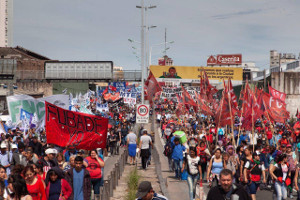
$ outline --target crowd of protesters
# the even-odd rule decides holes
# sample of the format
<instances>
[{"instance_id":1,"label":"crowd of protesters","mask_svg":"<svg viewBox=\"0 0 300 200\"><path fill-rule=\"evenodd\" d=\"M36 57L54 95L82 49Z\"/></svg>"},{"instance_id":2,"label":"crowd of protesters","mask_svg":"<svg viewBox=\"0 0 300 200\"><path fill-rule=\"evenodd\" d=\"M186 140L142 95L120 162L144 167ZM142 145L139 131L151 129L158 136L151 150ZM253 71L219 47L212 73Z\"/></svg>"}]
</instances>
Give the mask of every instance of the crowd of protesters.
<instances>
[{"instance_id":1,"label":"crowd of protesters","mask_svg":"<svg viewBox=\"0 0 300 200\"><path fill-rule=\"evenodd\" d=\"M32 200L65 200L69 199L84 200L90 200L93 192L95 199L100 199L100 189L103 185L104 169L104 160L103 156L110 152L110 156L115 155L118 151L119 147L126 144L125 138L130 132L135 122L135 108L119 101L115 103L109 103L108 110L95 110L95 102L91 102L89 109L96 115L102 116L108 118L109 122L107 142L107 148L88 151L71 146L65 147L60 147L53 144L48 144L45 130L37 131L34 126L25 131L17 127L13 129L8 129L6 133L1 133L0 144L0 199ZM130 143L132 137L127 137Z\"/></svg>"},{"instance_id":2,"label":"crowd of protesters","mask_svg":"<svg viewBox=\"0 0 300 200\"><path fill-rule=\"evenodd\" d=\"M280 199L294 198L295 193L293 189L297 190L297 199L300 199L299 180L299 167L298 162L300 149L299 130L293 126L296 122L277 123L270 121L264 115L255 122L254 132L245 130L240 127L240 119L236 115L233 130L231 126L221 127L217 127L216 119L196 112L190 107L185 113L178 115L176 112L177 104L176 99L168 100L156 99L155 104L156 118L162 133L161 136L165 141L164 155L168 158L170 171L173 171L176 179L182 180L183 179L187 180L191 200L195 199L196 188L199 181L207 181L211 190L208 195L208 199L216 199L216 190L220 189L222 184L220 177L220 173L225 169L227 170L223 175L228 175L228 171L231 173L233 186L225 192L223 188L222 190L224 199L230 199L230 197L237 188L240 193L243 189L249 195L243 196L241 193L237 199L256 199L256 194L258 190L268 190L273 191L273 199L282 200Z\"/></svg>"}]
</instances>

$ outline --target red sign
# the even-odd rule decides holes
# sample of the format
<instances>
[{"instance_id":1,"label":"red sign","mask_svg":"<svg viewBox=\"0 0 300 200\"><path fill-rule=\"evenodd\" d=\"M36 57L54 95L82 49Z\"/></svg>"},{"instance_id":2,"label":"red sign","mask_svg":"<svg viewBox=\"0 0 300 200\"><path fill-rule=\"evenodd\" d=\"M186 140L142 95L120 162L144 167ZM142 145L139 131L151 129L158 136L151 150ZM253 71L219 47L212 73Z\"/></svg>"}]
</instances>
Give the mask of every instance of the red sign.
<instances>
[{"instance_id":1,"label":"red sign","mask_svg":"<svg viewBox=\"0 0 300 200\"><path fill-rule=\"evenodd\" d=\"M47 102L45 102L46 118L46 125L47 143L51 144L55 144L62 147L71 146L77 149L81 149L92 150L98 148L105 148L106 144L108 124L108 119L97 116L65 110Z\"/></svg>"},{"instance_id":2,"label":"red sign","mask_svg":"<svg viewBox=\"0 0 300 200\"><path fill-rule=\"evenodd\" d=\"M242 56L241 54L237 54L225 55L221 54L223 55L219 55L215 56L211 55L207 60L207 64L208 66L211 65L241 65L242 63Z\"/></svg>"}]
</instances>

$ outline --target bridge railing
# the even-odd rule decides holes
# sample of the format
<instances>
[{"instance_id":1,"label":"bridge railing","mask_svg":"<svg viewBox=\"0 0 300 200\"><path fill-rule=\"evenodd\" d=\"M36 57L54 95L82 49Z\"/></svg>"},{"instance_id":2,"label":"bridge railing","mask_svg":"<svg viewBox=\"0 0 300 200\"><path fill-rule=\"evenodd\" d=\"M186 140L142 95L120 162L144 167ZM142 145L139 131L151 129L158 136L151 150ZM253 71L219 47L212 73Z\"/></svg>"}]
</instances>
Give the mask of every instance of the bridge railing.
<instances>
[{"instance_id":1,"label":"bridge railing","mask_svg":"<svg viewBox=\"0 0 300 200\"><path fill-rule=\"evenodd\" d=\"M114 71L114 80L123 80L127 81L125 80L134 81L140 81L141 79L141 70L125 70L121 71Z\"/></svg>"}]
</instances>

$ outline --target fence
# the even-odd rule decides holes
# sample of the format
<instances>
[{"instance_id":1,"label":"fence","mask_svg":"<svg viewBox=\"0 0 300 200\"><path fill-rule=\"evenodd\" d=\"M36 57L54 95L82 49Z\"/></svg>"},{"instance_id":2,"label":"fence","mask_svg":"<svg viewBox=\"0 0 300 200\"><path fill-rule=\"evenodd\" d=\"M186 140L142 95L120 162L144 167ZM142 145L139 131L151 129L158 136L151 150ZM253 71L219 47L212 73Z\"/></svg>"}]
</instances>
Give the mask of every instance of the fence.
<instances>
[{"instance_id":1,"label":"fence","mask_svg":"<svg viewBox=\"0 0 300 200\"><path fill-rule=\"evenodd\" d=\"M128 156L128 152L126 148L124 151L117 162L117 164L116 162L113 169L110 173L110 174L107 178L107 180L104 180L104 186L100 188L100 200L109 200L113 195L113 190L117 188L116 187L118 184L118 182L124 170L127 160Z\"/></svg>"}]
</instances>

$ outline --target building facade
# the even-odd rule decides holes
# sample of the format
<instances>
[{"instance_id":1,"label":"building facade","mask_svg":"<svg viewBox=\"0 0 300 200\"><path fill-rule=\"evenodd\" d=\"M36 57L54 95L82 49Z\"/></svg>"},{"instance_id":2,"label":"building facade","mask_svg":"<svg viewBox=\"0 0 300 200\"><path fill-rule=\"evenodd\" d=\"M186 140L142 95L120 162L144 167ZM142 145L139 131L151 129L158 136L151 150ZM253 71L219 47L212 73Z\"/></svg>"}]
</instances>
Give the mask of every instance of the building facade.
<instances>
[{"instance_id":1,"label":"building facade","mask_svg":"<svg viewBox=\"0 0 300 200\"><path fill-rule=\"evenodd\" d=\"M280 66L283 64L293 62L297 60L295 59L297 59L295 54L291 53L279 53L275 50L271 50L270 53L270 68L272 68Z\"/></svg>"},{"instance_id":2,"label":"building facade","mask_svg":"<svg viewBox=\"0 0 300 200\"><path fill-rule=\"evenodd\" d=\"M12 46L13 38L13 0L0 0L0 47L8 47Z\"/></svg>"}]
</instances>

